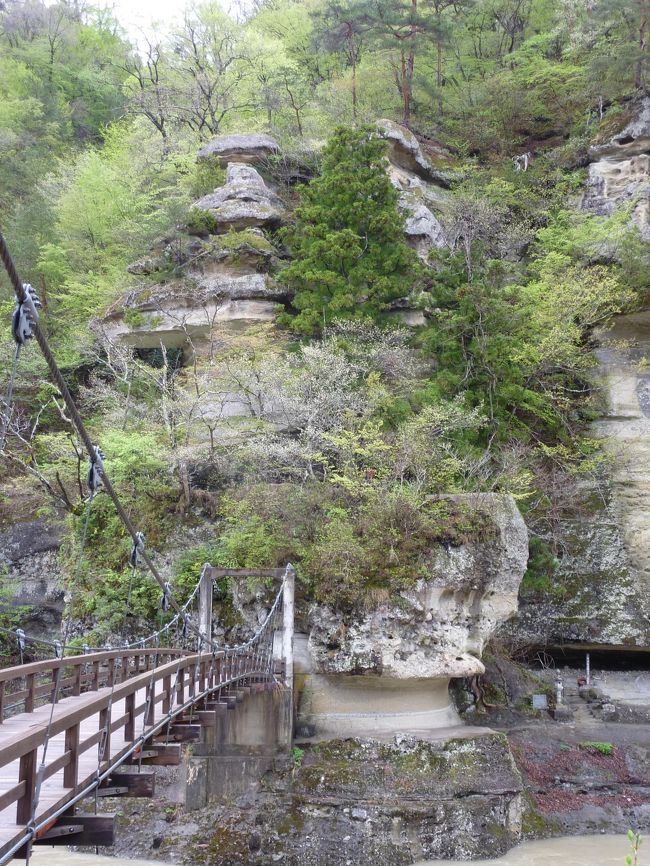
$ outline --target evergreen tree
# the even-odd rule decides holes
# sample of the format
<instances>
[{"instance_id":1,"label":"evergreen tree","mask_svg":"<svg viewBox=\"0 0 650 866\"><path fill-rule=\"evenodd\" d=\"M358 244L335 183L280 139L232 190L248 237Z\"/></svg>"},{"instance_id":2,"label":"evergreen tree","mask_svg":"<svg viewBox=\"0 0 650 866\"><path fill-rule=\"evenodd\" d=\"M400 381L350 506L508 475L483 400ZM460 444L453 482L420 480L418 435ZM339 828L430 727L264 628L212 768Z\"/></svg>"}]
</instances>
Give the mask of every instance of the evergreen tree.
<instances>
[{"instance_id":1,"label":"evergreen tree","mask_svg":"<svg viewBox=\"0 0 650 866\"><path fill-rule=\"evenodd\" d=\"M378 320L391 301L408 294L422 272L416 254L404 241L404 221L397 208L398 194L386 173L385 144L371 126L353 130L342 127L337 129L325 149L322 174L308 186L303 188L294 226L287 235L293 262L281 273L280 278L296 291L294 306L299 312L288 320L294 330L308 334L315 333L334 318L371 317Z\"/></svg>"}]
</instances>

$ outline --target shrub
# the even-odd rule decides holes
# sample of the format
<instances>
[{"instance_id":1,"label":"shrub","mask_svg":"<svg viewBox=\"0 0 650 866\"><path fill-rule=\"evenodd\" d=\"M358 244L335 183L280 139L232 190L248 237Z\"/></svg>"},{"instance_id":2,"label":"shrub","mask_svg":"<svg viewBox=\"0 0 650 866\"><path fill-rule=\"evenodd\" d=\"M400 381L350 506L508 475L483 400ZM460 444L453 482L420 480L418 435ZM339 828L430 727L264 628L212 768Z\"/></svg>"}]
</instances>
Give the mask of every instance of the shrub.
<instances>
[{"instance_id":1,"label":"shrub","mask_svg":"<svg viewBox=\"0 0 650 866\"><path fill-rule=\"evenodd\" d=\"M579 744L579 748L586 750L599 753L608 756L612 754L614 750L613 744L608 742L588 741L584 741Z\"/></svg>"}]
</instances>

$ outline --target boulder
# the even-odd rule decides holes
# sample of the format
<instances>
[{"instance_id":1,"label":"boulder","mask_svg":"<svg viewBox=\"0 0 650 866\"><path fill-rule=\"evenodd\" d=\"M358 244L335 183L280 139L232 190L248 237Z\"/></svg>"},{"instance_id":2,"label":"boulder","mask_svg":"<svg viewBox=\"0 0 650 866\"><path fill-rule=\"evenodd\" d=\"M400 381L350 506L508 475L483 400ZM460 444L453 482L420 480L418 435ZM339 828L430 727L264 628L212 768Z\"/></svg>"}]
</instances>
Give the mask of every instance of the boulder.
<instances>
[{"instance_id":1,"label":"boulder","mask_svg":"<svg viewBox=\"0 0 650 866\"><path fill-rule=\"evenodd\" d=\"M405 227L405 233L409 241L423 260L427 261L430 251L435 248L444 248L446 244L442 226L428 207L423 204L409 204L408 198L400 200L400 206L406 212Z\"/></svg>"},{"instance_id":2,"label":"boulder","mask_svg":"<svg viewBox=\"0 0 650 866\"><path fill-rule=\"evenodd\" d=\"M195 209L208 211L215 221L217 232L222 233L233 229L238 230L252 226L264 226L273 227L279 225L286 216L283 204L279 197L267 187L263 179L253 167L236 163L229 163L227 169L227 180L225 185L197 201L194 205Z\"/></svg>"},{"instance_id":3,"label":"boulder","mask_svg":"<svg viewBox=\"0 0 650 866\"><path fill-rule=\"evenodd\" d=\"M433 179L433 167L422 151L419 143L415 135L405 127L393 121L386 119L376 121L380 134L389 143L389 160L396 165L413 172L426 179Z\"/></svg>"},{"instance_id":4,"label":"boulder","mask_svg":"<svg viewBox=\"0 0 650 866\"><path fill-rule=\"evenodd\" d=\"M224 168L229 163L254 163L279 152L279 145L273 137L267 134L259 133L221 135L212 139L198 152L198 159L216 158Z\"/></svg>"}]
</instances>

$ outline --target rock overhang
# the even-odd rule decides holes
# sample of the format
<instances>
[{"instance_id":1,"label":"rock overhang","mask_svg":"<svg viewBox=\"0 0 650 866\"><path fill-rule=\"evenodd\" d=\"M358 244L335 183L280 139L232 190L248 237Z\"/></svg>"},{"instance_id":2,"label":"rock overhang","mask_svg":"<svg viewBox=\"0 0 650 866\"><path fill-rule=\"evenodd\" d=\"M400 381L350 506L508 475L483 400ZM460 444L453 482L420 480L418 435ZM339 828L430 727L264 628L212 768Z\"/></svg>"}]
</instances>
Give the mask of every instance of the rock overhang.
<instances>
[{"instance_id":1,"label":"rock overhang","mask_svg":"<svg viewBox=\"0 0 650 866\"><path fill-rule=\"evenodd\" d=\"M325 674L365 673L407 680L416 677L464 677L483 672L480 656L485 645L500 624L516 613L518 589L527 565L529 533L513 498L509 495L474 494L465 497L447 497L457 502L464 499L471 506L489 513L494 528L488 538L467 541L457 546L442 546L431 555L425 566L428 573L373 610L348 613L338 612L332 604L313 604L309 612L309 652L313 671Z\"/></svg>"}]
</instances>

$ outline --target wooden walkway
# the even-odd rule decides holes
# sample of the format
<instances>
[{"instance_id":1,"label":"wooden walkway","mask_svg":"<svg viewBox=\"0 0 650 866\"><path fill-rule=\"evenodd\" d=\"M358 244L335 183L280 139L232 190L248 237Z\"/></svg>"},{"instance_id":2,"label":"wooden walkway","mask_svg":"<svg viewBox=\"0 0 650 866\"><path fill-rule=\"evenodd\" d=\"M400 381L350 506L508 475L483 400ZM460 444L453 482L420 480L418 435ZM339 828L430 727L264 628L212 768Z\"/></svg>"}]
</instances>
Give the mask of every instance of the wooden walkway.
<instances>
[{"instance_id":1,"label":"wooden walkway","mask_svg":"<svg viewBox=\"0 0 650 866\"><path fill-rule=\"evenodd\" d=\"M0 865L19 855L28 839L40 840L65 837L79 830L85 818L71 818L71 805L106 782L114 770L126 761L153 763L177 763L181 746L165 744L166 735L177 717L196 708L198 713L212 695L231 684L261 682L268 677L268 661L251 650L245 654L224 652L201 654L172 649L119 650L19 666L0 671ZM58 694L71 692L52 705L51 701L58 678ZM89 844L89 838L70 835L70 843ZM15 707L21 701L24 710L11 715L4 707ZM47 702L38 707L39 698Z\"/></svg>"}]
</instances>

